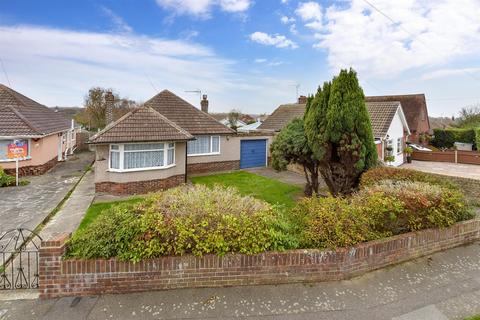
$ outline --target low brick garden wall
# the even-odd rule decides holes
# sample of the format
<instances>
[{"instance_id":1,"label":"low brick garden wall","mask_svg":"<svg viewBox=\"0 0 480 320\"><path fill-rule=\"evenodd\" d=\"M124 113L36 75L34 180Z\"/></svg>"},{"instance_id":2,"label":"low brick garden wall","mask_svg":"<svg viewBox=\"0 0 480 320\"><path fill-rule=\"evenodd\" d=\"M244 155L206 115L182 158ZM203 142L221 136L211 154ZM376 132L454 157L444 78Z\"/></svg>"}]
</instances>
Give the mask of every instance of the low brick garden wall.
<instances>
[{"instance_id":1,"label":"low brick garden wall","mask_svg":"<svg viewBox=\"0 0 480 320\"><path fill-rule=\"evenodd\" d=\"M69 236L64 234L51 241L42 242L40 250L40 298L47 298L94 295L110 293L126 293L167 289L269 284L338 280L350 278L373 270L471 242L480 239L480 219L472 219L444 229L432 229L400 235L377 241L360 244L351 248L343 248L336 250L294 250L282 252L268 252L255 255L229 254L222 257L214 255L206 255L202 257L189 256L173 256L141 261L137 263L119 261L115 259L75 260L62 260L65 249L65 244Z\"/></svg>"}]
</instances>

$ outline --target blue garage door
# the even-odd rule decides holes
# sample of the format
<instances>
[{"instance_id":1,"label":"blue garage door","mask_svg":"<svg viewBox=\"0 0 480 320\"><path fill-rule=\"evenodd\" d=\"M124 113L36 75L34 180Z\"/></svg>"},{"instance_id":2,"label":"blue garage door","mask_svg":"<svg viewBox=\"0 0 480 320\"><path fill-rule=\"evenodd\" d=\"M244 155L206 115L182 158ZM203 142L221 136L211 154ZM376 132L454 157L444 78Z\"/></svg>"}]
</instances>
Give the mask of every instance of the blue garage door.
<instances>
[{"instance_id":1,"label":"blue garage door","mask_svg":"<svg viewBox=\"0 0 480 320\"><path fill-rule=\"evenodd\" d=\"M266 139L259 140L242 140L241 143L240 166L240 168L261 167L266 166Z\"/></svg>"}]
</instances>

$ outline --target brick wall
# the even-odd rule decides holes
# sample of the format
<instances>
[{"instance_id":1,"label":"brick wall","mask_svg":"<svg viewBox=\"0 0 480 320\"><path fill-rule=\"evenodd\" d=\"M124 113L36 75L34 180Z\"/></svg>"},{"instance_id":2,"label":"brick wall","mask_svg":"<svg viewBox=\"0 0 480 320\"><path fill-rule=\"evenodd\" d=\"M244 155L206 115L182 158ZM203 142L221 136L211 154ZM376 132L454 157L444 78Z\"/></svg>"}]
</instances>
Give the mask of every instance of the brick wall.
<instances>
[{"instance_id":1,"label":"brick wall","mask_svg":"<svg viewBox=\"0 0 480 320\"><path fill-rule=\"evenodd\" d=\"M27 176L32 176L41 175L45 173L54 167L58 162L58 161L57 157L54 157L54 158L43 164L42 165L30 166L19 167L19 175L20 177ZM5 169L5 172L10 175L15 176L16 172L15 171L17 170L13 169ZM18 164L21 165L21 162Z\"/></svg>"},{"instance_id":2,"label":"brick wall","mask_svg":"<svg viewBox=\"0 0 480 320\"><path fill-rule=\"evenodd\" d=\"M141 261L137 263L119 261L115 259L79 260L62 260L68 235L62 235L52 241L43 241L40 250L40 298L95 295L110 293L122 293L181 288L212 287L243 285L270 284L337 280L349 278L376 269L475 241L480 238L480 218L459 223L449 228L424 230L391 237L387 239L360 244L351 248L342 248L334 251L309 249L280 252L269 252L255 255L229 254L222 257L214 255L207 255L200 257L190 256L173 256Z\"/></svg>"},{"instance_id":3,"label":"brick wall","mask_svg":"<svg viewBox=\"0 0 480 320\"><path fill-rule=\"evenodd\" d=\"M187 171L188 175L193 174L198 174L214 172L237 170L240 168L240 163L239 159L234 161L211 162L203 163L193 163L187 165Z\"/></svg>"},{"instance_id":4,"label":"brick wall","mask_svg":"<svg viewBox=\"0 0 480 320\"><path fill-rule=\"evenodd\" d=\"M151 192L163 190L177 186L185 182L185 175L176 175L165 179L161 179L142 181L128 182L124 183L108 182L99 182L95 183L95 192L99 192L119 195L132 194L145 194Z\"/></svg>"}]
</instances>

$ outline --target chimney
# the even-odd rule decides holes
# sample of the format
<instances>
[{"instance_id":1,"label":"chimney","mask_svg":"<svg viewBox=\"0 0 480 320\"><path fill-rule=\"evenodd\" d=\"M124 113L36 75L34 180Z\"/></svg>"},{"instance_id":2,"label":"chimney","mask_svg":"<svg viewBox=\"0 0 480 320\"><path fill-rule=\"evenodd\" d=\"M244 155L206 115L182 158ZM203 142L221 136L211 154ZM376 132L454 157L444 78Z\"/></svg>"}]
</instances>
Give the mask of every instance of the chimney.
<instances>
[{"instance_id":1,"label":"chimney","mask_svg":"<svg viewBox=\"0 0 480 320\"><path fill-rule=\"evenodd\" d=\"M207 95L204 94L202 97L201 104L201 110L206 113L208 113L208 110L209 102L207 98Z\"/></svg>"},{"instance_id":2,"label":"chimney","mask_svg":"<svg viewBox=\"0 0 480 320\"><path fill-rule=\"evenodd\" d=\"M106 107L105 114L105 125L107 125L113 122L113 115L114 101L114 97L111 91L109 89L106 93L105 98L105 103Z\"/></svg>"},{"instance_id":3,"label":"chimney","mask_svg":"<svg viewBox=\"0 0 480 320\"><path fill-rule=\"evenodd\" d=\"M307 97L303 95L300 95L298 98L298 104L306 104L307 102Z\"/></svg>"}]
</instances>

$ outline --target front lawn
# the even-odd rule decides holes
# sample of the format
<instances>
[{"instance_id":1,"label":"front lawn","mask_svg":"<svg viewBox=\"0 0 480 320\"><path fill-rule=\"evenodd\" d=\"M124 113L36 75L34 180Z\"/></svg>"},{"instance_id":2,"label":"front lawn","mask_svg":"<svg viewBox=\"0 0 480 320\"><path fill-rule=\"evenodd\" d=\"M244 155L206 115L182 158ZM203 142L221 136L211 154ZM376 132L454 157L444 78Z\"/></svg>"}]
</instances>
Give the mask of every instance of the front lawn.
<instances>
[{"instance_id":1,"label":"front lawn","mask_svg":"<svg viewBox=\"0 0 480 320\"><path fill-rule=\"evenodd\" d=\"M236 171L236 172L194 177L190 180L195 184L202 184L211 187L215 185L230 186L237 188L241 195L250 196L266 201L271 204L278 204L283 205L287 208L292 208L295 204L297 199L303 195L302 187L285 183L244 171Z\"/></svg>"}]
</instances>

